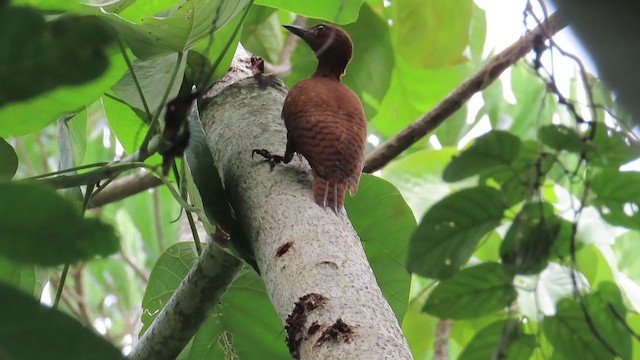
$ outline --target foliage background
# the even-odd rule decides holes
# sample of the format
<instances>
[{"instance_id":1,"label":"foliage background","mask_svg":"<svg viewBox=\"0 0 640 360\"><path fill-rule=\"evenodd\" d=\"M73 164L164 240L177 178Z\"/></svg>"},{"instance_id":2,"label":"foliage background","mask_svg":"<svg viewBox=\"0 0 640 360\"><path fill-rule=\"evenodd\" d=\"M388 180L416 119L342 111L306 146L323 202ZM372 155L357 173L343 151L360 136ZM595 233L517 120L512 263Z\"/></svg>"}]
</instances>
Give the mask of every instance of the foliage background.
<instances>
[{"instance_id":1,"label":"foliage background","mask_svg":"<svg viewBox=\"0 0 640 360\"><path fill-rule=\"evenodd\" d=\"M41 185L54 175L30 182L12 181L85 165L107 163L139 150L154 116L160 118L166 101L194 84L202 87L209 70L216 79L225 72L238 42L273 65L294 65L284 80L289 86L310 74L316 61L306 47L299 45L287 60L280 55L288 37L280 25L294 22L297 14L309 17L308 25L323 21L339 23L351 34L357 51L344 80L362 98L369 123L368 152L420 117L493 56L484 49L487 27L485 11L471 0L440 1L436 0L334 0L321 2L193 0L118 1L104 7L57 0L23 0L0 3L0 290L0 305L7 316L0 317L0 349L18 357L38 358L54 353L66 358L104 353L104 358L119 358L117 348L127 353L198 257L181 208L165 185L96 209L88 209L82 193L91 194L93 179L57 193ZM508 358L636 358L638 353L640 272L635 260L640 238L638 171L621 171L621 167L638 157L638 146L624 124L625 115L608 89L595 76L581 73L577 63L568 85L554 88L555 75L548 55L561 56L553 46L537 64L534 53L473 99L480 109L464 106L428 137L417 142L375 176L366 176L357 197L347 200L347 213L364 242L371 265L403 328L415 359L433 359L443 347L436 334L449 340L443 350L452 357L486 359L499 352ZM281 325L257 275L247 266L179 358L288 358ZM58 309L69 316L40 307L35 300L54 301L64 263L71 263ZM142 101L129 69L133 68L147 104ZM158 165L162 160L157 154L147 159L145 167ZM30 347L33 338L48 340L48 346ZM78 337L77 347L64 343L71 333ZM98 334L112 345L77 325L77 321Z\"/></svg>"}]
</instances>

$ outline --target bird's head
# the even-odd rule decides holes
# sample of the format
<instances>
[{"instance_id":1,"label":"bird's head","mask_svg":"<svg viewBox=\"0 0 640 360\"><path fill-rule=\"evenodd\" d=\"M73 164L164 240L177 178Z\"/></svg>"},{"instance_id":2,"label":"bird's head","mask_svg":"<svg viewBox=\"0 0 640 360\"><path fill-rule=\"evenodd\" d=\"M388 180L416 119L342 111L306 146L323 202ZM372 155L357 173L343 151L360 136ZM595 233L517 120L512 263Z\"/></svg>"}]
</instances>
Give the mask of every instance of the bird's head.
<instances>
[{"instance_id":1,"label":"bird's head","mask_svg":"<svg viewBox=\"0 0 640 360\"><path fill-rule=\"evenodd\" d=\"M318 71L328 71L340 77L343 73L352 56L353 50L353 44L348 34L343 30L336 26L325 24L319 24L308 28L291 25L284 25L285 28L305 41L319 60Z\"/></svg>"}]
</instances>

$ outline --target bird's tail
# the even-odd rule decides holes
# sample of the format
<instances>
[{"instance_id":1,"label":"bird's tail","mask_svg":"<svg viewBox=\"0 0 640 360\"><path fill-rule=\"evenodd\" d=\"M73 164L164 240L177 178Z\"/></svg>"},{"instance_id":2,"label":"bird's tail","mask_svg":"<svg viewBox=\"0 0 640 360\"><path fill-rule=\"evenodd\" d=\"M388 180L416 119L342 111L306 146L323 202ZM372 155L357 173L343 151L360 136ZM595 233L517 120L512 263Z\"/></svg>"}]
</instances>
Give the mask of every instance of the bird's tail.
<instances>
[{"instance_id":1,"label":"bird's tail","mask_svg":"<svg viewBox=\"0 0 640 360\"><path fill-rule=\"evenodd\" d=\"M315 202L323 208L330 207L334 212L338 212L343 207L345 195L345 184L338 181L337 179L333 180L328 180L315 175L313 181L312 186Z\"/></svg>"}]
</instances>

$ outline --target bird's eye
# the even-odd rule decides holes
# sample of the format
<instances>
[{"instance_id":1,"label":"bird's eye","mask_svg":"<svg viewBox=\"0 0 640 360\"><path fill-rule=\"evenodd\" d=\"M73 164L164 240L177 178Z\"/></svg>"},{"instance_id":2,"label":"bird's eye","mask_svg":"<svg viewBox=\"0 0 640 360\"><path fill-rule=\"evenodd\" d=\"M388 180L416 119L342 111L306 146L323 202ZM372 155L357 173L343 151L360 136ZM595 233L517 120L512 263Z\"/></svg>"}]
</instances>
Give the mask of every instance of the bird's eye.
<instances>
[{"instance_id":1,"label":"bird's eye","mask_svg":"<svg viewBox=\"0 0 640 360\"><path fill-rule=\"evenodd\" d=\"M326 26L322 25L318 25L316 28L317 33L318 32L321 32L325 30Z\"/></svg>"}]
</instances>

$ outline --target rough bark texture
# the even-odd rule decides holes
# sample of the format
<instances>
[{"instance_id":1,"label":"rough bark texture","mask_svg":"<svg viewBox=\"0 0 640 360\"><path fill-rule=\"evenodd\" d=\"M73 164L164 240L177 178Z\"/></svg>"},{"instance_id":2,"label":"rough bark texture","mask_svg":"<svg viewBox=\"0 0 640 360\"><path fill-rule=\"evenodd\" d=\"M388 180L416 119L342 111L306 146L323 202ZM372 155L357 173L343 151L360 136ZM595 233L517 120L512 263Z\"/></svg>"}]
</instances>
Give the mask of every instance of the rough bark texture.
<instances>
[{"instance_id":1,"label":"rough bark texture","mask_svg":"<svg viewBox=\"0 0 640 360\"><path fill-rule=\"evenodd\" d=\"M252 159L251 152L253 148L265 148L276 154L284 154L286 133L280 114L286 90L278 80L264 89L251 77L223 89L202 112L203 123L212 152L235 211L252 242L258 266L275 308L286 326L289 347L293 356L305 359L410 359L411 354L393 312L381 293L357 235L343 210L338 214L314 204L308 165L305 160L296 158L288 165L278 166L272 171L259 157Z\"/></svg>"}]
</instances>

